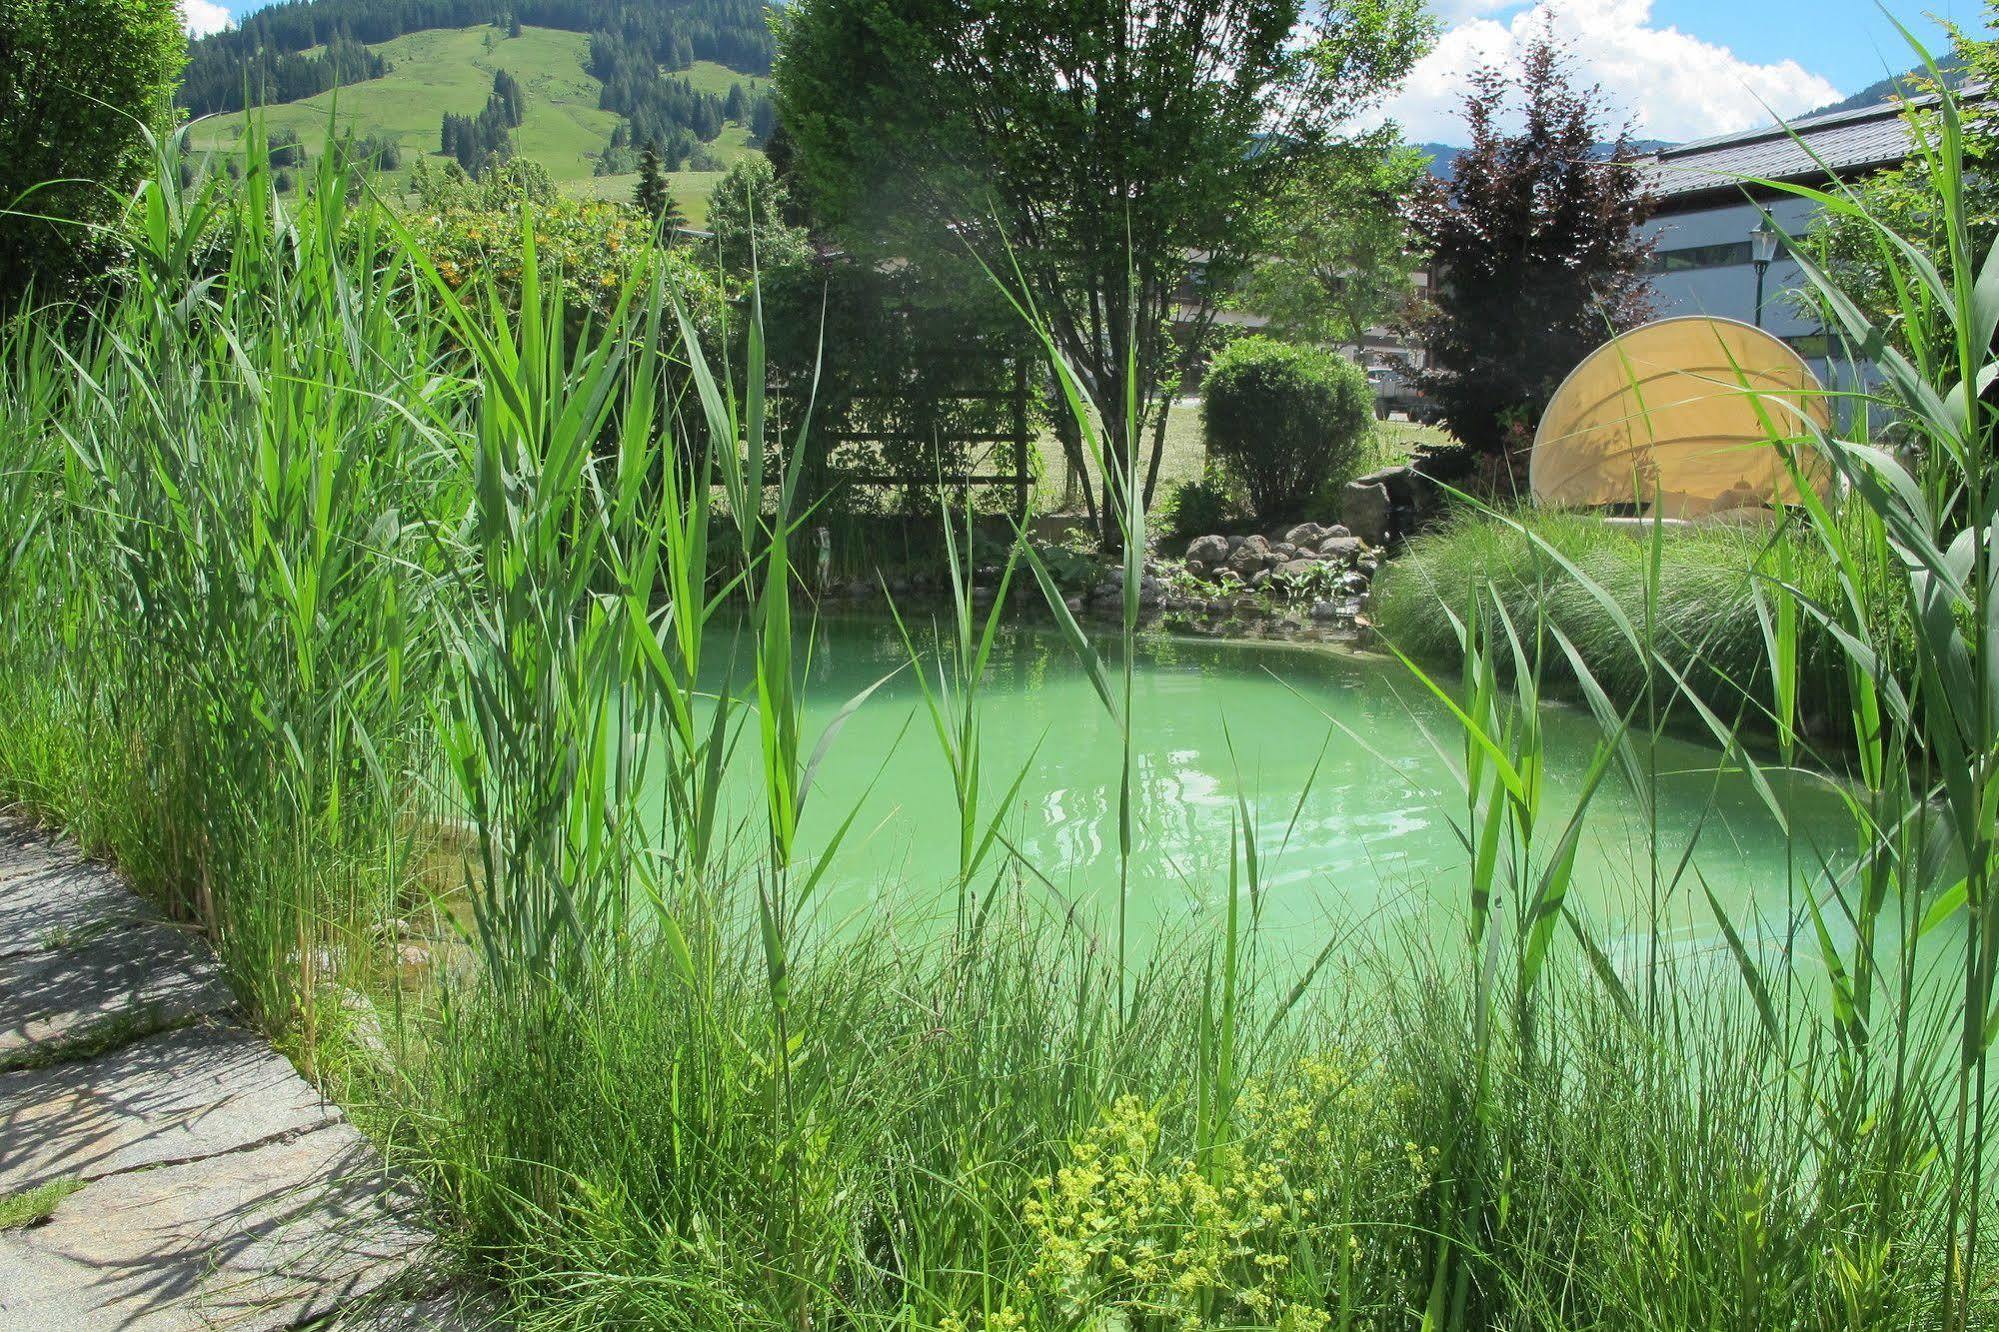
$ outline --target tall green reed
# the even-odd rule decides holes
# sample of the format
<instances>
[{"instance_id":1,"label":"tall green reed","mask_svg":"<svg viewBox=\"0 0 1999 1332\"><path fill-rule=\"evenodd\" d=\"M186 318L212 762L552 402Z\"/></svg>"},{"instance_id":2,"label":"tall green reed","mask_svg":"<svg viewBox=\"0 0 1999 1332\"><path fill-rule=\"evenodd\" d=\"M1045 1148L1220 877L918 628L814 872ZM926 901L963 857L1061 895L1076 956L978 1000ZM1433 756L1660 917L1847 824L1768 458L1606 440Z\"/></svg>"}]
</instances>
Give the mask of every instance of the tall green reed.
<instances>
[{"instance_id":1,"label":"tall green reed","mask_svg":"<svg viewBox=\"0 0 1999 1332\"><path fill-rule=\"evenodd\" d=\"M950 772L954 802L958 812L955 932L963 939L970 927L978 875L998 848L1012 849L1003 839L1003 823L1032 770L1037 747L992 807L985 786L980 693L1007 608L1021 543L1011 546L996 587L986 589L990 601L981 617L975 609L979 594L969 562L975 542L975 516L967 499L963 554L948 502L939 502L949 587L951 637L941 648L934 679L923 665L923 653L899 609L890 598L890 611L912 664L927 711Z\"/></svg>"},{"instance_id":2,"label":"tall green reed","mask_svg":"<svg viewBox=\"0 0 1999 1332\"><path fill-rule=\"evenodd\" d=\"M1906 1131L1950 1162L1944 1235L1958 1258L1940 1278L1944 1325L1963 1327L1972 1316L1988 1173L1989 1060L1999 1021L1993 981L1999 964L1999 903L1993 896L1999 841L1994 812L1999 780L1999 607L1995 607L1995 419L1986 392L1994 373L1993 335L1999 328L1999 251L1975 254L1964 186L1969 169L1959 99L1947 89L1938 98L1935 138L1917 136L1914 148L1937 187L1946 254L1929 256L1868 213L1849 191L1784 188L1869 229L1888 274L1910 350L1898 350L1809 256L1800 260L1815 293L1843 332L1877 367L1900 415L1921 443L1915 467L1871 443L1824 436L1816 441L1852 494L1879 523L1861 533L1893 556L1891 594L1904 605L1915 630L1908 659L1899 661L1862 621L1855 541L1818 503L1809 505L1814 530L1847 572L1844 604L1813 610L1841 631L1855 674L1854 722L1869 838L1858 883L1837 902L1856 923L1856 945L1845 967L1825 948L1836 978L1833 1015L1857 1077L1886 1062L1887 1100L1898 1109L1923 1071L1920 1053L1907 1048L1907 1021L1888 1014L1893 1044L1877 1049L1876 998L1905 1010L1916 982L1913 943L1946 923L1964 931L1946 1134L1937 1134L1918 1118ZM1901 913L1897 955L1884 967L1875 956L1877 922L1889 910ZM1932 832L1947 840L1952 854L1944 864L1929 852Z\"/></svg>"},{"instance_id":3,"label":"tall green reed","mask_svg":"<svg viewBox=\"0 0 1999 1332\"><path fill-rule=\"evenodd\" d=\"M1809 1155L1816 1206L1851 1218L1825 1238L1849 1326L1920 1313L1925 1325L1962 1328L1990 1316L1980 1226L1990 1208L1987 1063L1993 1034L1992 803L1993 728L1990 407L1983 400L1999 318L1999 256L1972 256L1961 190L1965 159L1955 98L1944 95L1936 140L1918 146L1939 181L1950 249L1947 270L1874 220L1846 192L1759 181L1873 226L1907 326L1947 330L1947 345L1917 337L1900 353L1808 258L1801 262L1821 301L1848 341L1876 363L1886 384L1871 406L1894 407L1924 443L1914 467L1873 444L1820 430L1799 403L1768 395L1758 402L1771 443L1788 460L1801 504L1754 559L1751 586L1768 674L1759 682L1717 671L1723 691L1689 683L1686 644L1668 654L1652 629L1659 563L1655 552L1636 621L1621 600L1526 524L1513 524L1535 563L1558 569L1618 630L1631 657L1716 739L1734 771L1789 829L1772 774L1742 741L1742 716L1762 710L1775 736L1778 769L1808 762L1838 769L1855 836L1848 851L1793 849L1786 938L1802 928L1821 976L1822 1015L1793 1006L1799 970L1783 955L1768 962L1706 894L1760 1025L1759 1047L1782 1054L1810 1090ZM1497 846L1530 844L1533 766L1501 740L1535 745L1528 710L1539 674L1503 601L1496 597L1498 628L1483 627L1483 612L1458 626L1465 659L1465 700L1451 706L1466 736L1475 940L1489 887L1507 886L1534 918L1543 893L1495 871ZM1846 678L1848 750L1810 745L1798 725L1798 647L1807 619L1836 642ZM1625 750L1632 711L1613 706L1561 629L1537 616L1535 638L1551 634L1612 749ZM1817 543L1836 574L1834 597L1815 597L1796 578L1799 540ZM1494 656L1510 651L1522 711L1492 710ZM1506 1197L1470 1199L1484 1243L1496 1240L1509 1208ZM1807 476L1807 452L1831 463L1843 493L1822 500ZM1499 810L1480 796L1487 766L1511 802L1511 838L1498 833ZM1678 1001L1662 1013L1648 1002L1639 1029L1664 1035L1689 1018ZM1576 931L1619 1011L1633 1012L1607 959ZM1451 1301L1432 1303L1432 1322L1455 1325L1465 1317L1463 1273ZM1957 967L1957 998L1939 1001L1938 957ZM1711 704L1731 687L1744 709L1728 721ZM1911 1303L1910 1281L1934 1281L1934 1299ZM1531 1028L1523 1025L1510 1059L1531 1055ZM1510 997L1523 1024L1531 980ZM1516 953L1523 964L1534 956L1530 930ZM1957 1035L1940 1041L1939 1018L1947 1016ZM1489 1106L1482 1076L1472 1102Z\"/></svg>"},{"instance_id":4,"label":"tall green reed","mask_svg":"<svg viewBox=\"0 0 1999 1332\"><path fill-rule=\"evenodd\" d=\"M22 774L33 800L72 818L92 844L113 848L146 886L217 934L240 989L278 1025L315 1016L316 973L353 937L383 922L408 867L400 791L431 664L403 633L426 600L420 542L449 391L435 380L439 330L385 251L379 215L347 207L345 183L330 163L297 211L275 196L267 159L254 152L240 189L209 174L184 187L185 133L155 141L156 167L131 208L132 261L114 298L97 309L37 309L15 317L7 428L37 519L19 530L8 641L10 679L59 681L41 704L122 769L113 792L85 773Z\"/></svg>"}]
</instances>

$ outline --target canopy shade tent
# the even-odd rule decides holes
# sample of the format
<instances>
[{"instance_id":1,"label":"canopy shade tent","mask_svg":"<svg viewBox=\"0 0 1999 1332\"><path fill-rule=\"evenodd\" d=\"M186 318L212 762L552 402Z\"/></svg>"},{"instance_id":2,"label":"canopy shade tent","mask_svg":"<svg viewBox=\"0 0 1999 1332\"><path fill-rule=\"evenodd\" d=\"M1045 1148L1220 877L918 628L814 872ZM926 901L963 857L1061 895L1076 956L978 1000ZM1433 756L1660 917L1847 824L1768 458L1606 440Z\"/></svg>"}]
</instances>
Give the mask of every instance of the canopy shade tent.
<instances>
[{"instance_id":1,"label":"canopy shade tent","mask_svg":"<svg viewBox=\"0 0 1999 1332\"><path fill-rule=\"evenodd\" d=\"M1694 316L1659 320L1620 335L1587 356L1559 387L1542 419L1529 461L1530 490L1539 504L1568 507L1630 505L1664 518L1693 518L1798 501L1798 494L1775 438L1796 440L1808 436L1807 418L1823 430L1830 426L1830 404L1816 376L1791 347L1757 327L1731 320ZM1831 474L1816 450L1801 448L1795 454L1809 485L1824 495Z\"/></svg>"}]
</instances>

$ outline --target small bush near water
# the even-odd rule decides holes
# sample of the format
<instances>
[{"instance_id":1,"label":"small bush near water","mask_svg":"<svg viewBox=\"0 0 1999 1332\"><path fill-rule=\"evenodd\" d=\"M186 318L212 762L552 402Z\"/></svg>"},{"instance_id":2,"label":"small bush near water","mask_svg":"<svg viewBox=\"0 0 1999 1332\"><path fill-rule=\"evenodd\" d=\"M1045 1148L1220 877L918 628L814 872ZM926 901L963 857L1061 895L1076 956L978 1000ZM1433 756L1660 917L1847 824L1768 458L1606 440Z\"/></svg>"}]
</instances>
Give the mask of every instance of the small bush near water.
<instances>
[{"instance_id":1,"label":"small bush near water","mask_svg":"<svg viewBox=\"0 0 1999 1332\"><path fill-rule=\"evenodd\" d=\"M1203 420L1209 456L1240 482L1251 509L1264 520L1299 514L1333 478L1347 474L1362 455L1373 423L1372 395L1363 372L1354 363L1322 350L1291 345L1258 336L1238 340L1216 356L1206 381Z\"/></svg>"},{"instance_id":2,"label":"small bush near water","mask_svg":"<svg viewBox=\"0 0 1999 1332\"><path fill-rule=\"evenodd\" d=\"M1160 506L1160 520L1166 536L1178 541L1185 541L1207 534L1225 530L1237 516L1238 511L1228 476L1211 461L1199 477L1186 480L1171 488Z\"/></svg>"},{"instance_id":3,"label":"small bush near water","mask_svg":"<svg viewBox=\"0 0 1999 1332\"><path fill-rule=\"evenodd\" d=\"M1388 960L1339 937L1302 963L1262 938L1266 810L1242 796L1215 921L1156 951L1127 946L1132 805L1118 805L1120 894L1102 910L1063 911L1006 836L1017 798L1045 795L981 764L980 688L994 627L963 579L938 633L907 638L958 821L943 829L959 866L928 929L826 929L813 910L851 807L814 783L818 738L801 734L800 677L813 637L794 604L797 463L771 438L761 375L734 389L716 371L665 269L642 262L580 333L525 233L509 302L483 277L456 287L391 217L355 204L328 153L296 206L271 191L267 164L186 190L171 141L136 204L134 278L100 309L5 324L0 350L0 791L118 858L163 905L210 930L251 1006L428 1186L447 1244L525 1327L1112 1329L1970 1328L1995 1325L1987 1068L1999 891L1990 805L1999 774L1999 714L1989 715L1994 584L1979 540L1946 553L1905 488L1872 497L1874 524L1810 517L1846 593L1889 530L1907 555L1882 595L1943 609L1899 639L1835 601L1851 673L1853 854L1799 857L1788 953L1725 918L1699 945L1714 967L1671 967L1657 901L1700 890L1654 845L1617 933L1570 910L1565 895L1591 793L1614 781L1640 799L1662 776L1586 663L1575 681L1602 708L1602 744L1580 796L1557 801L1543 775L1538 673L1498 666L1549 626L1472 597L1455 671L1420 680L1455 711L1463 845L1462 947ZM1127 600L1114 651L1048 606L1123 741L1122 786L1143 780L1131 671L1146 515L1124 510ZM1990 422L1941 407L1926 428L1970 495L1989 496ZM431 920L454 964L402 977L385 957L403 919ZM1799 603L1772 597L1773 675L1793 679ZM1990 340L1966 333L1958 364L1922 367L1923 383L1977 385ZM1719 719L1715 763L1752 788L1762 775ZM379 1047L347 1041L341 1018L365 997L382 1016ZM969 540L940 518L947 566L961 576ZM799 854L806 820L831 834L825 857ZM1009 573L1055 585L1029 548ZM743 363L764 355L752 316Z\"/></svg>"}]
</instances>

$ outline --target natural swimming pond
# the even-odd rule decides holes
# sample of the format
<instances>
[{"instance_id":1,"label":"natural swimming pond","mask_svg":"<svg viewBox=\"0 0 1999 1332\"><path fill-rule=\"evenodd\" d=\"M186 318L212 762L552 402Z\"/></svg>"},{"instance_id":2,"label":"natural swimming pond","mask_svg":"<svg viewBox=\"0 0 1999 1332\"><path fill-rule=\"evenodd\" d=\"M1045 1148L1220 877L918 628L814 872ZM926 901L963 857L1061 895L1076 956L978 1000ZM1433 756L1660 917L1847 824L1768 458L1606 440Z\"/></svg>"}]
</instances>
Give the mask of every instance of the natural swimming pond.
<instances>
[{"instance_id":1,"label":"natural swimming pond","mask_svg":"<svg viewBox=\"0 0 1999 1332\"><path fill-rule=\"evenodd\" d=\"M1409 929L1439 941L1457 937L1468 886L1461 734L1449 714L1392 658L1339 649L1150 637L1136 661L1135 830L1130 908L1133 939L1155 938L1219 910L1228 895L1232 816L1245 798L1256 828L1265 929L1312 948L1334 928ZM1018 889L1108 920L1117 885L1120 734L1066 644L1051 631L1023 627L1002 634L982 692L986 801L998 801L1025 764L1031 767L1006 821L1008 841L1035 867ZM857 803L859 811L821 891L820 909L836 919L878 907L906 918L952 910L958 824L948 768L916 682L904 668L846 721L820 770L802 832L804 850L815 853ZM1820 776L1771 774L1797 840L1790 846L1760 795L1709 746L1671 738L1656 744L1661 931L1697 947L1720 940L1695 869L1745 934L1780 944L1797 877L1846 860L1853 838L1837 793ZM1653 833L1642 802L1613 774L1591 802L1571 898L1616 955L1650 933ZM807 748L850 698L907 662L893 625L863 618L821 621L807 683ZM1552 843L1578 798L1601 730L1586 710L1551 705L1546 716Z\"/></svg>"}]
</instances>

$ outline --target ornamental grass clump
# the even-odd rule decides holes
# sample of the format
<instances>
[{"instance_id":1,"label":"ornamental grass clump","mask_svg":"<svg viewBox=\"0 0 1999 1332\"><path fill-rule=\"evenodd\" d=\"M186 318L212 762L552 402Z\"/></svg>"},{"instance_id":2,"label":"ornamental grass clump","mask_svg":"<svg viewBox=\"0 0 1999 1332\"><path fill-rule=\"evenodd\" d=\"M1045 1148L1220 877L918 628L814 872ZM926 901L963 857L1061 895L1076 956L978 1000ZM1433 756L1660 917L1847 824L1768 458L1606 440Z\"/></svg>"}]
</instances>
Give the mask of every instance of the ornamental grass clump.
<instances>
[{"instance_id":1,"label":"ornamental grass clump","mask_svg":"<svg viewBox=\"0 0 1999 1332\"><path fill-rule=\"evenodd\" d=\"M1368 614L1382 637L1419 662L1453 665L1462 653L1457 629L1479 601L1497 600L1516 623L1557 626L1610 697L1635 699L1651 688L1669 702L1681 690L1753 731L1769 731L1776 701L1764 623L1778 601L1756 591L1787 584L1809 605L1833 605L1841 595L1843 571L1799 514L1768 528L1707 527L1667 533L1659 540L1606 526L1596 515L1529 509L1485 510L1467 502L1441 526L1412 538L1402 556L1385 566L1372 591ZM1794 707L1809 728L1829 740L1846 713L1848 663L1838 634L1820 618L1806 612L1795 617ZM1893 570L1881 551L1862 545L1851 573L1878 636L1907 642L1908 616L1886 592ZM1564 654L1543 663L1547 682L1573 688L1576 671ZM1619 619L1646 625L1634 642ZM1865 520L1849 512L1840 522L1854 528Z\"/></svg>"}]
</instances>

